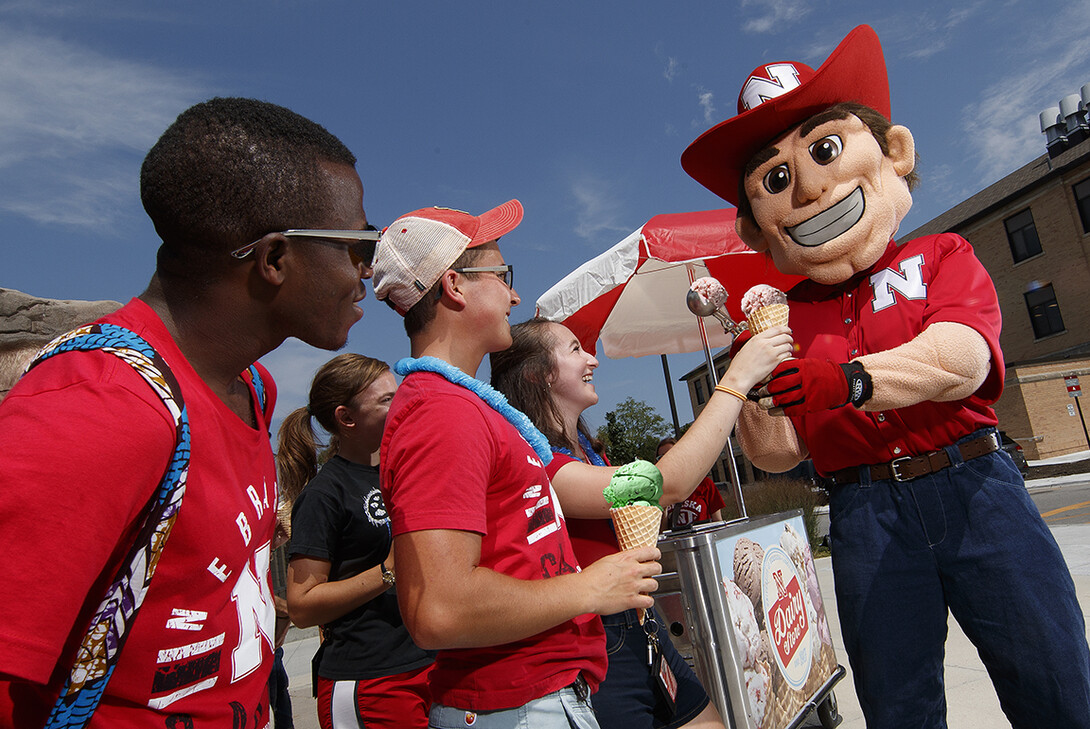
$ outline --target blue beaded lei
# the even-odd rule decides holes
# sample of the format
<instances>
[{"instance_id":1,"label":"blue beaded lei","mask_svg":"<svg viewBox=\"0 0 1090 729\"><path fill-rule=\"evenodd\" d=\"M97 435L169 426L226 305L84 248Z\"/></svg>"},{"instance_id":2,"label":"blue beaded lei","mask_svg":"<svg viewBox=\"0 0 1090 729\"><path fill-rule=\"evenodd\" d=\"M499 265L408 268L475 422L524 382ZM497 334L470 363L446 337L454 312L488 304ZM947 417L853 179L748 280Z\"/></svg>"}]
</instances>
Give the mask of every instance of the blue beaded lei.
<instances>
[{"instance_id":1,"label":"blue beaded lei","mask_svg":"<svg viewBox=\"0 0 1090 729\"><path fill-rule=\"evenodd\" d=\"M394 372L403 377L413 372L430 372L440 375L453 384L460 386L471 391L509 422L535 451L545 465L552 461L552 450L547 440L526 415L509 404L505 396L485 382L472 377L449 363L435 357L426 356L418 358L404 358L396 362L393 368Z\"/></svg>"},{"instance_id":2,"label":"blue beaded lei","mask_svg":"<svg viewBox=\"0 0 1090 729\"><path fill-rule=\"evenodd\" d=\"M584 453L589 460L591 465L598 466L607 466L606 462L599 453L595 451L587 436L582 431L578 431L578 437L579 443ZM573 457L580 461L584 460L571 452L570 449L563 447L552 447L553 453L561 453Z\"/></svg>"}]
</instances>

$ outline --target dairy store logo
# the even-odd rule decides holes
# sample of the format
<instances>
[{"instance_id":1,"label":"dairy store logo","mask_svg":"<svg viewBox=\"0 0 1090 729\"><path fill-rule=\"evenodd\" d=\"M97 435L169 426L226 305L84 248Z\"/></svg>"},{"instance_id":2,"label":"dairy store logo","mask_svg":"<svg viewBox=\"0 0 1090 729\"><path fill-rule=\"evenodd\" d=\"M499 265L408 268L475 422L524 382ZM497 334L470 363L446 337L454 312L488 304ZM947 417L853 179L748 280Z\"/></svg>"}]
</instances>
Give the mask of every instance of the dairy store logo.
<instances>
[{"instance_id":1,"label":"dairy store logo","mask_svg":"<svg viewBox=\"0 0 1090 729\"><path fill-rule=\"evenodd\" d=\"M804 685L810 673L812 654L811 627L808 615L807 598L795 565L783 549L774 545L766 548L762 572L762 599L769 636L776 662L788 684L797 689Z\"/></svg>"}]
</instances>

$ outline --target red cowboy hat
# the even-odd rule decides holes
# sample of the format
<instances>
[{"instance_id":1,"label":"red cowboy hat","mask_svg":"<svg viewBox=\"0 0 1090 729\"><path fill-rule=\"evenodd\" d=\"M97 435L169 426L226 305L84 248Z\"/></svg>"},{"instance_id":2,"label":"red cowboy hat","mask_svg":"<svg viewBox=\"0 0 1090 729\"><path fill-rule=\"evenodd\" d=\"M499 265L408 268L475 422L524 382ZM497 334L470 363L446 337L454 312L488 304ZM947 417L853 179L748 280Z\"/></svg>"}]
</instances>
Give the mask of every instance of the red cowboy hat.
<instances>
[{"instance_id":1,"label":"red cowboy hat","mask_svg":"<svg viewBox=\"0 0 1090 729\"><path fill-rule=\"evenodd\" d=\"M760 66L749 75L739 95L738 115L711 128L690 144L681 157L682 166L688 174L717 195L737 206L739 181L749 160L773 140L812 116L838 103L854 101L866 105L890 118L889 86L885 64L878 36L870 26L862 25L852 30L817 71L804 64L795 62L770 63Z\"/></svg>"}]
</instances>

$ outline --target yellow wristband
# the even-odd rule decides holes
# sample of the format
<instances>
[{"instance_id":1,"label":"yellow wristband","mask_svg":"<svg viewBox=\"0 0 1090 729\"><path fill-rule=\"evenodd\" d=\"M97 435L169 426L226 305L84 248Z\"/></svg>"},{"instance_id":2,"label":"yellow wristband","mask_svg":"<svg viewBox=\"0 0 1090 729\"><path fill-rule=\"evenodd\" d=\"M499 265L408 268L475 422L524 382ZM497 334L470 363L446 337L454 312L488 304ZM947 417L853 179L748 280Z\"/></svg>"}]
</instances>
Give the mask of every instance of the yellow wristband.
<instances>
[{"instance_id":1,"label":"yellow wristband","mask_svg":"<svg viewBox=\"0 0 1090 729\"><path fill-rule=\"evenodd\" d=\"M747 401L747 397L740 392L721 384L717 384L715 387L715 390L720 391L733 396L744 402Z\"/></svg>"}]
</instances>

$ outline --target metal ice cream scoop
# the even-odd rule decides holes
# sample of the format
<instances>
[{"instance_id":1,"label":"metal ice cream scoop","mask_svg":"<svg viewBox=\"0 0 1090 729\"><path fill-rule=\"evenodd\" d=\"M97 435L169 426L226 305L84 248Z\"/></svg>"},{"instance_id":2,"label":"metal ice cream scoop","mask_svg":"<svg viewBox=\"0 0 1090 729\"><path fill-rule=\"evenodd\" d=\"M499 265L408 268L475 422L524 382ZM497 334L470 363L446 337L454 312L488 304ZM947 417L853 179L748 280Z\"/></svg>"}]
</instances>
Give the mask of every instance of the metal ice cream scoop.
<instances>
[{"instance_id":1,"label":"metal ice cream scoop","mask_svg":"<svg viewBox=\"0 0 1090 729\"><path fill-rule=\"evenodd\" d=\"M736 335L748 328L745 323L739 324L733 321L721 307L717 307L714 303L705 299L696 291L690 289L686 295L686 304L689 310L694 314L701 317L714 317L721 323L725 332L736 336Z\"/></svg>"}]
</instances>

